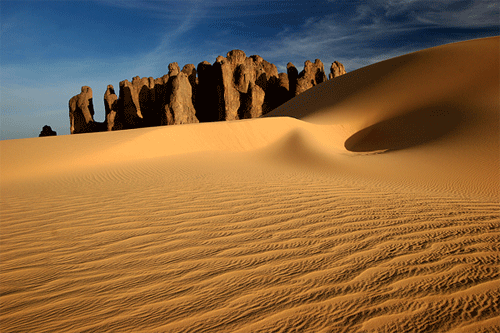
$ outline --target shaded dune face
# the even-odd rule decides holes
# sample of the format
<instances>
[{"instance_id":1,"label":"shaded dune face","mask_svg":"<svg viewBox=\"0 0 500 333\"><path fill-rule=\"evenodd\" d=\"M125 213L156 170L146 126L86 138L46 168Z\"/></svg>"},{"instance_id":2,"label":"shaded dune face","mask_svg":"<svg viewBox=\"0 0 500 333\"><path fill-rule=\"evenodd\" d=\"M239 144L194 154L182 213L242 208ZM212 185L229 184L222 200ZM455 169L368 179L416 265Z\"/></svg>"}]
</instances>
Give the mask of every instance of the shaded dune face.
<instances>
[{"instance_id":1,"label":"shaded dune face","mask_svg":"<svg viewBox=\"0 0 500 333\"><path fill-rule=\"evenodd\" d=\"M432 127L437 121L443 128L443 135L448 129L447 121L455 124L465 117L490 117L490 127L496 124L500 109L499 101L500 77L500 45L498 37L483 39L441 46L390 59L362 68L316 86L284 104L265 116L289 116L319 125L350 125L353 131L349 136L368 127L394 118L394 126L415 121L415 126L405 125L410 134L416 134L417 128L428 119L428 125ZM432 135L422 133L423 136L440 136L436 133ZM420 112L422 116L412 115Z\"/></svg>"},{"instance_id":2,"label":"shaded dune face","mask_svg":"<svg viewBox=\"0 0 500 333\"><path fill-rule=\"evenodd\" d=\"M355 133L346 140L344 145L347 150L354 152L370 152L383 150L387 151L404 149L426 144L439 139L447 135L449 135L461 125L463 117L459 109L452 107L454 105L442 104L416 110L382 121L362 129Z\"/></svg>"}]
</instances>

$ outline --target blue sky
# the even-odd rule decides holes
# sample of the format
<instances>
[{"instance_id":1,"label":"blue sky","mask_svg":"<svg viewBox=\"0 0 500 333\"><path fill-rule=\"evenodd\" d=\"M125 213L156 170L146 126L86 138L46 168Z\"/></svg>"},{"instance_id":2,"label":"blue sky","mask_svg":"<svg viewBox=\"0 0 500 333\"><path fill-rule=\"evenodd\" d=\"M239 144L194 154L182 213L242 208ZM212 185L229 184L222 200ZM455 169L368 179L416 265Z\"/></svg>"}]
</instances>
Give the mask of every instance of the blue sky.
<instances>
[{"instance_id":1,"label":"blue sky","mask_svg":"<svg viewBox=\"0 0 500 333\"><path fill-rule=\"evenodd\" d=\"M188 63L197 64L204 60L213 63L218 55L224 55L232 49L241 49L248 55L257 54L277 65L280 72L285 72L287 62L292 61L300 71L305 60L322 59L327 71L332 61L339 60L350 71L388 58L442 44L483 37L499 35L500 6L498 0L382 0L346 1L334 0L310 1L278 0L274 1L242 0L238 1L218 0L135 1L113 0L79 1L1 1L0 6L1 33L0 38L0 139L36 137L46 123L60 135L69 133L68 101L84 85L90 85L94 94L95 120L104 121L103 97L107 84L113 84L117 90L119 82L138 75L142 77L159 77L167 73L169 63L178 62L181 67Z\"/></svg>"}]
</instances>

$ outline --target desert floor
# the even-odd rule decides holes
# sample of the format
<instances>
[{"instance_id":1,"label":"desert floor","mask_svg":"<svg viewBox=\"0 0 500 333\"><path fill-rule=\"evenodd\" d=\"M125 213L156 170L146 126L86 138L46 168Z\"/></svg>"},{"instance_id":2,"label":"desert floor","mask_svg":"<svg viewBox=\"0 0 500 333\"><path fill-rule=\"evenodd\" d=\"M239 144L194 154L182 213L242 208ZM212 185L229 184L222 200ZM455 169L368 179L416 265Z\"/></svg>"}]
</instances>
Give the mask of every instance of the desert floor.
<instances>
[{"instance_id":1,"label":"desert floor","mask_svg":"<svg viewBox=\"0 0 500 333\"><path fill-rule=\"evenodd\" d=\"M183 125L112 132L0 141L0 328L2 332L476 332L500 332L500 65L500 38L496 37L440 46L377 63L316 86L260 119Z\"/></svg>"}]
</instances>

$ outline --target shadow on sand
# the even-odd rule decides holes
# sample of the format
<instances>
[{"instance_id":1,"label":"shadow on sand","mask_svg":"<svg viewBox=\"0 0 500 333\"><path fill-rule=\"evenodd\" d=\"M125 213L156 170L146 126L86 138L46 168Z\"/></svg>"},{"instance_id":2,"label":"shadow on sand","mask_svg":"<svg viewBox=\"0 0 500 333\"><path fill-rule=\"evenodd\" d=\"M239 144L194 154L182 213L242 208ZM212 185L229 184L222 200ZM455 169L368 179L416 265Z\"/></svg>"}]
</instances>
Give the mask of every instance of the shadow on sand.
<instances>
[{"instance_id":1,"label":"shadow on sand","mask_svg":"<svg viewBox=\"0 0 500 333\"><path fill-rule=\"evenodd\" d=\"M446 104L441 104L419 109L377 123L361 130L354 134L345 141L344 145L347 150L354 152L369 152L383 150L399 150L421 145L434 141L446 135L448 135L462 123L463 117L456 105Z\"/></svg>"}]
</instances>

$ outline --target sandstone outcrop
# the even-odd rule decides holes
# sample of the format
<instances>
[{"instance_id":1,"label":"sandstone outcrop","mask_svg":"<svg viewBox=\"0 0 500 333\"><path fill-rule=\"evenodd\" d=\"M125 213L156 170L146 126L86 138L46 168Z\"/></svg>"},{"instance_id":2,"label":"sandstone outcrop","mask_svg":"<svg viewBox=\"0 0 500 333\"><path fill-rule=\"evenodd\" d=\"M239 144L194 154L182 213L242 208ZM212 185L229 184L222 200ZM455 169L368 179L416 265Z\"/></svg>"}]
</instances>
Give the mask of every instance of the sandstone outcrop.
<instances>
[{"instance_id":1,"label":"sandstone outcrop","mask_svg":"<svg viewBox=\"0 0 500 333\"><path fill-rule=\"evenodd\" d=\"M271 111L291 98L289 91L287 75L283 73L280 75L275 65L268 62L258 55L247 57L243 51L239 50L233 50L227 54L227 57L219 56L213 66L215 79L214 81L218 88L219 104L219 115L218 120L232 120L257 117Z\"/></svg>"},{"instance_id":2,"label":"sandstone outcrop","mask_svg":"<svg viewBox=\"0 0 500 333\"><path fill-rule=\"evenodd\" d=\"M195 111L192 99L192 87L189 81L188 74L181 72L172 78L172 91L169 103L164 108L164 112L161 123L163 125L172 125L193 123L197 123L199 122L195 115Z\"/></svg>"},{"instance_id":3,"label":"sandstone outcrop","mask_svg":"<svg viewBox=\"0 0 500 333\"><path fill-rule=\"evenodd\" d=\"M245 53L240 50L233 50L228 53L226 58L219 56L215 64L216 72L220 70L220 77L221 81L219 85L220 89L219 100L219 120L234 120L246 118L259 113L259 116L272 110L274 108L268 105L270 100L266 100L265 95L272 96L266 93L272 89L272 84L277 85L278 72L276 66L266 61L259 56L246 57Z\"/></svg>"},{"instance_id":4,"label":"sandstone outcrop","mask_svg":"<svg viewBox=\"0 0 500 333\"><path fill-rule=\"evenodd\" d=\"M154 89L155 83L153 78L141 78L137 76L132 79L132 83L126 80L120 82L119 103L119 108L121 112L120 116L120 126L124 129L144 127L153 115L156 110L155 105L155 94ZM147 115L145 120L143 114Z\"/></svg>"},{"instance_id":5,"label":"sandstone outcrop","mask_svg":"<svg viewBox=\"0 0 500 333\"><path fill-rule=\"evenodd\" d=\"M47 125L45 125L39 135L39 137L51 136L55 136L58 134L54 131L53 131L51 127Z\"/></svg>"},{"instance_id":6,"label":"sandstone outcrop","mask_svg":"<svg viewBox=\"0 0 500 333\"><path fill-rule=\"evenodd\" d=\"M213 64L203 60L196 68L193 64L186 64L181 70L177 62L168 65L168 74L158 78L135 76L131 82L127 80L119 82L119 96L117 96L112 85L108 85L104 97L106 117L104 123L95 122L93 118L92 90L86 86L82 87L82 92L69 101L71 133L79 133L99 131L106 131L154 126L255 118L267 113L295 96L327 79L322 62L317 58L314 63L306 61L300 74L292 63L287 64L287 73L278 73L277 67L257 55L247 56L242 50L234 50L227 53L226 57L218 56ZM329 78L345 74L344 66L337 61L331 65Z\"/></svg>"},{"instance_id":7,"label":"sandstone outcrop","mask_svg":"<svg viewBox=\"0 0 500 333\"><path fill-rule=\"evenodd\" d=\"M242 97L241 104L242 110L244 110L242 114L242 118L247 119L260 117L263 113L263 107L265 99L265 91L258 85L250 81L246 96Z\"/></svg>"},{"instance_id":8,"label":"sandstone outcrop","mask_svg":"<svg viewBox=\"0 0 500 333\"><path fill-rule=\"evenodd\" d=\"M112 85L108 85L106 91L104 95L104 100L106 119L106 127L107 131L117 130L122 129L118 122L115 126L115 120L118 109L117 96Z\"/></svg>"},{"instance_id":9,"label":"sandstone outcrop","mask_svg":"<svg viewBox=\"0 0 500 333\"><path fill-rule=\"evenodd\" d=\"M341 75L346 74L346 71L344 65L337 61L333 62L330 69L329 79L332 79Z\"/></svg>"},{"instance_id":10,"label":"sandstone outcrop","mask_svg":"<svg viewBox=\"0 0 500 333\"><path fill-rule=\"evenodd\" d=\"M177 62L173 62L175 63L170 63L168 66L169 71L168 74L170 76L175 76L179 74L180 70L180 68Z\"/></svg>"},{"instance_id":11,"label":"sandstone outcrop","mask_svg":"<svg viewBox=\"0 0 500 333\"><path fill-rule=\"evenodd\" d=\"M81 93L72 97L69 102L70 131L71 134L80 133L91 132L95 131L94 119L93 118L94 114L92 89L86 85L81 88Z\"/></svg>"},{"instance_id":12,"label":"sandstone outcrop","mask_svg":"<svg viewBox=\"0 0 500 333\"><path fill-rule=\"evenodd\" d=\"M295 90L294 95L296 96L305 91L318 84L326 81L326 75L324 71L324 66L322 62L317 58L314 63L308 60L304 64L304 68L298 75L297 80L295 86Z\"/></svg>"}]
</instances>

